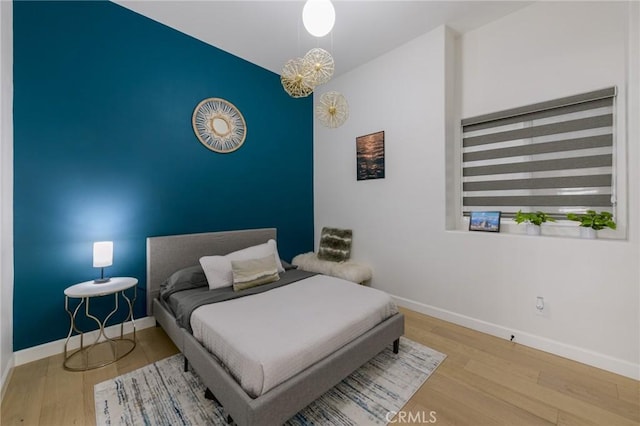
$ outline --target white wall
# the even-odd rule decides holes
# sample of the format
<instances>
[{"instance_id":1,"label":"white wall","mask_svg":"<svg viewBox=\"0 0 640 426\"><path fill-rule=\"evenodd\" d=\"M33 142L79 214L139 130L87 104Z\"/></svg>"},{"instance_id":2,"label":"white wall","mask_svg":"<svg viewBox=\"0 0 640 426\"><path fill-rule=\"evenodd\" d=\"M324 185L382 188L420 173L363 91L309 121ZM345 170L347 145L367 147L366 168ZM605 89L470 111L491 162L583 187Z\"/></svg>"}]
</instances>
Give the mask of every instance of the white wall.
<instances>
[{"instance_id":1,"label":"white wall","mask_svg":"<svg viewBox=\"0 0 640 426\"><path fill-rule=\"evenodd\" d=\"M604 3L540 2L467 34L457 41L446 28L437 29L317 89L316 100L326 90L339 90L349 100L351 116L345 125L332 131L316 123L314 145L316 245L321 226L348 227L354 230L353 256L374 266L373 286L395 295L400 303L417 310L506 338L515 333L516 341L636 378L640 377L640 338L639 203L638 102L625 109L629 116L628 171L628 205L630 212L627 240L583 240L565 237L531 237L515 234L490 234L448 230L446 200L451 199L445 159L452 156L447 143L458 144L456 126L460 117L486 113L617 84L626 103L629 88L638 97L638 82L627 83L630 68L639 59L638 46L629 44L629 21L637 35L638 20L637 5ZM385 130L386 178L381 180L355 181L355 137L381 130ZM543 296L547 304L547 316L536 315L535 296ZM617 142L627 144L625 131Z\"/></svg>"},{"instance_id":2,"label":"white wall","mask_svg":"<svg viewBox=\"0 0 640 426\"><path fill-rule=\"evenodd\" d=\"M0 45L1 49L0 66L0 83L1 87L0 104L0 389L3 389L13 363L13 318L13 224L13 116L12 112L13 96L13 50L12 1L0 1Z\"/></svg>"}]
</instances>

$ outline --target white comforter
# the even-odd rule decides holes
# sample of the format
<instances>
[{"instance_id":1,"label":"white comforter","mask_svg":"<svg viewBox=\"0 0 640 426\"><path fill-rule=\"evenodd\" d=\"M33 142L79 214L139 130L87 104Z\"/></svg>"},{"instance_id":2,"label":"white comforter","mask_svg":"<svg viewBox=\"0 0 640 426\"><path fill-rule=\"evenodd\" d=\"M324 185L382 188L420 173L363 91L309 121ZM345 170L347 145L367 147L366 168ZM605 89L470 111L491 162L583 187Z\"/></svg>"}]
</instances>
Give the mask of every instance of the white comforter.
<instances>
[{"instance_id":1,"label":"white comforter","mask_svg":"<svg viewBox=\"0 0 640 426\"><path fill-rule=\"evenodd\" d=\"M251 397L259 396L343 346L397 312L397 308L389 295L381 291L336 278L322 275L317 275L289 285L258 294L228 301L202 306L196 309L190 318L194 337L219 359Z\"/></svg>"}]
</instances>

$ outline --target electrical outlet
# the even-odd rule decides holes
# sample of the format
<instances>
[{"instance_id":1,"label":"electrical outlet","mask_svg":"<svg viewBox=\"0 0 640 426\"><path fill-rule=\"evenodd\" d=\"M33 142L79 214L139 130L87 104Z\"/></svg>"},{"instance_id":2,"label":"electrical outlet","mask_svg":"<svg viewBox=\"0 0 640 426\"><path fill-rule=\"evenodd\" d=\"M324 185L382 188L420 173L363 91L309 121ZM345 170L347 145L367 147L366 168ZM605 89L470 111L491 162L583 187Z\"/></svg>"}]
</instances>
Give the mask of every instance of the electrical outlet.
<instances>
[{"instance_id":1,"label":"electrical outlet","mask_svg":"<svg viewBox=\"0 0 640 426\"><path fill-rule=\"evenodd\" d=\"M545 301L544 297L540 296L536 297L535 311L537 315L545 317L549 317L549 305L547 301Z\"/></svg>"}]
</instances>

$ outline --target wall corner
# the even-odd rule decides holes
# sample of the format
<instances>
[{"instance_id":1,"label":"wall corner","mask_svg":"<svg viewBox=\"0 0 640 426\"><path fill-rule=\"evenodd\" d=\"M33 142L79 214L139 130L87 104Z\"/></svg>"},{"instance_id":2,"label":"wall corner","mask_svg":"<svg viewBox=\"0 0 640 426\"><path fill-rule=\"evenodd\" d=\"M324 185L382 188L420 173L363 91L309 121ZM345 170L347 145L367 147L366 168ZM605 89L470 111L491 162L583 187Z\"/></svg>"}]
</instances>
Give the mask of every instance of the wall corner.
<instances>
[{"instance_id":1,"label":"wall corner","mask_svg":"<svg viewBox=\"0 0 640 426\"><path fill-rule=\"evenodd\" d=\"M3 395L13 364L13 195L13 3L9 1L0 1L0 83L1 87L0 96L0 381L0 386Z\"/></svg>"},{"instance_id":2,"label":"wall corner","mask_svg":"<svg viewBox=\"0 0 640 426\"><path fill-rule=\"evenodd\" d=\"M460 111L461 99L460 84L461 80L460 53L459 45L460 41L459 34L450 28L445 26L444 41L444 86L445 94L444 98L445 106L445 136L444 140L445 150L445 230L454 230L458 228L459 221L459 213L461 209L461 202L458 189L461 181L460 170L460 156L457 142L460 137Z\"/></svg>"}]
</instances>

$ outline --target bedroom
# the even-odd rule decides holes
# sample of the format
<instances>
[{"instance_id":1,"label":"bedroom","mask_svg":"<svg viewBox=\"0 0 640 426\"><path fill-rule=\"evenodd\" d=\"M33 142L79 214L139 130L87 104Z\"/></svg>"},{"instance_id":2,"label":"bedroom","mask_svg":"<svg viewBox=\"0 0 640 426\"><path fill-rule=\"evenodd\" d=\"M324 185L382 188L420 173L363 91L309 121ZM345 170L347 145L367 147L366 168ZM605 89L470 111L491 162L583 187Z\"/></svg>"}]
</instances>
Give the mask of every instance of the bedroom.
<instances>
[{"instance_id":1,"label":"bedroom","mask_svg":"<svg viewBox=\"0 0 640 426\"><path fill-rule=\"evenodd\" d=\"M2 366L3 385L14 353L64 338L68 325L61 292L67 285L92 277L90 241L106 238L115 239L114 275L144 276L144 240L145 236L269 226L277 226L284 259L316 246L320 228L328 223L355 229L354 255L374 265L374 285L396 296L406 307L506 339L515 333L517 342L638 379L639 348L638 195L638 80L630 77L638 74L638 3L550 3L542 1L462 36L462 86L453 85L456 68L450 62L456 39L444 28L436 29L329 83L328 87L347 94L352 115L346 125L331 132L313 124L311 99L292 101L283 94L277 76L114 5L62 5L85 19L73 19L65 12L33 4L34 14L14 4L14 135L7 134L6 67L3 56L3 172ZM448 205L445 141L452 140L455 113L464 117L579 93L616 84L628 101L626 177L627 240L586 242L571 238L526 238L520 235L457 232ZM215 156L203 149L188 131L175 131L189 116L196 100L212 95L234 100L249 121L249 135L261 135L232 156ZM379 181L355 182L354 137L381 130L386 131L386 178ZM551 310L550 318L535 316L535 297L543 294ZM447 91L450 85L463 88L462 105ZM5 189L12 162L15 196ZM212 75L212 64L222 60L226 70ZM275 105L272 116L261 114L265 104ZM9 254L14 246L15 288ZM3 54L7 18L2 10ZM15 164L6 154L14 140ZM588 256L597 256L602 263L584 263ZM214 222L202 210L225 219ZM236 195L252 188L251 198ZM3 227L13 218L13 232ZM255 214L256 206L268 207Z\"/></svg>"}]
</instances>

